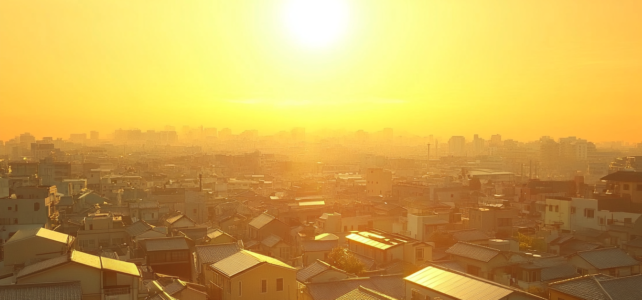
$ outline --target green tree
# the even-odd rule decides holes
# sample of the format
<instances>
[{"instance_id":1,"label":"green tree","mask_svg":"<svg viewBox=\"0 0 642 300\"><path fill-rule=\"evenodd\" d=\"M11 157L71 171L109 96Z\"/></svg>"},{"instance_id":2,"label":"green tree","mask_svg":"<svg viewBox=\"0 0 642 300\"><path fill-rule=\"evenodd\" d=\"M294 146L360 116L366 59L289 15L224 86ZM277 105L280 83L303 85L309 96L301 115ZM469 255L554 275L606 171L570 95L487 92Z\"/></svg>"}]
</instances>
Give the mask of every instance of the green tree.
<instances>
[{"instance_id":1,"label":"green tree","mask_svg":"<svg viewBox=\"0 0 642 300\"><path fill-rule=\"evenodd\" d=\"M356 275L359 275L365 268L364 264L358 259L348 251L348 249L341 247L337 247L332 249L327 258L326 262L333 266L337 268Z\"/></svg>"}]
</instances>

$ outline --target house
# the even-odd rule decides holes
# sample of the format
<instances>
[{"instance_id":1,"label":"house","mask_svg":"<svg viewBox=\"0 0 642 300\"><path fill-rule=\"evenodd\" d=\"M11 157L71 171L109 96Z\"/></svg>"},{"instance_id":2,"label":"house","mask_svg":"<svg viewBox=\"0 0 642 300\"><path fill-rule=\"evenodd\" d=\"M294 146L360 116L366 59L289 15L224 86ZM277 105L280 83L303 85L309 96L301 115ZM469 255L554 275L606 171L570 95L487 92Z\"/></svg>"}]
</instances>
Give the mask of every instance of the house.
<instances>
[{"instance_id":1,"label":"house","mask_svg":"<svg viewBox=\"0 0 642 300\"><path fill-rule=\"evenodd\" d=\"M452 260L456 261L463 266L468 274L479 277L494 280L494 275L493 270L504 265L508 262L508 258L498 249L488 247L464 242L459 242L447 249L445 253L449 254Z\"/></svg>"},{"instance_id":2,"label":"house","mask_svg":"<svg viewBox=\"0 0 642 300\"><path fill-rule=\"evenodd\" d=\"M457 242L464 242L483 245L488 245L490 236L484 232L476 229L467 229L463 230L454 231L450 232L454 241Z\"/></svg>"},{"instance_id":3,"label":"house","mask_svg":"<svg viewBox=\"0 0 642 300\"><path fill-rule=\"evenodd\" d=\"M208 233L207 235L208 229L207 227L201 227L203 226L199 227L196 227L177 229L177 232L173 232L174 236L184 236L190 239L196 243L194 244L206 244L209 240Z\"/></svg>"},{"instance_id":4,"label":"house","mask_svg":"<svg viewBox=\"0 0 642 300\"><path fill-rule=\"evenodd\" d=\"M213 222L215 226L217 226L222 230L237 238L242 236L247 233L246 225L247 221L247 217L240 214L231 214L233 215L216 217Z\"/></svg>"},{"instance_id":5,"label":"house","mask_svg":"<svg viewBox=\"0 0 642 300\"><path fill-rule=\"evenodd\" d=\"M303 241L301 246L303 258L303 265L306 266L311 264L318 260L325 260L329 254L334 248L338 247L339 243L338 237L335 239L324 240L328 236L324 236L319 239Z\"/></svg>"},{"instance_id":6,"label":"house","mask_svg":"<svg viewBox=\"0 0 642 300\"><path fill-rule=\"evenodd\" d=\"M128 243L131 246L137 245L138 239L153 238L167 237L165 230L162 230L157 227L150 224L145 221L138 221L125 228L125 232L127 233L128 237Z\"/></svg>"},{"instance_id":7,"label":"house","mask_svg":"<svg viewBox=\"0 0 642 300\"><path fill-rule=\"evenodd\" d=\"M296 269L276 259L246 250L241 251L211 265L206 270L205 277L208 289L208 294L211 299L271 299L275 300L286 299L297 299L297 294L298 284L296 280Z\"/></svg>"},{"instance_id":8,"label":"house","mask_svg":"<svg viewBox=\"0 0 642 300\"><path fill-rule=\"evenodd\" d=\"M30 228L37 226L52 229L59 225L59 214L57 208L60 198L55 186L21 186L14 189L15 197L1 198L0 200L0 224L5 229L0 232L0 238L7 240L16 232L21 229Z\"/></svg>"},{"instance_id":9,"label":"house","mask_svg":"<svg viewBox=\"0 0 642 300\"><path fill-rule=\"evenodd\" d=\"M530 294L520 290L461 272L449 270L434 266L429 266L413 274L404 278L405 283L405 299L431 299L454 300L474 300L481 299L490 300L545 299L538 296Z\"/></svg>"},{"instance_id":10,"label":"house","mask_svg":"<svg viewBox=\"0 0 642 300\"><path fill-rule=\"evenodd\" d=\"M474 228L498 237L506 237L512 235L513 219L517 219L518 215L516 210L509 209L501 207L485 207L483 208L478 208L469 210L469 227Z\"/></svg>"},{"instance_id":11,"label":"house","mask_svg":"<svg viewBox=\"0 0 642 300\"><path fill-rule=\"evenodd\" d=\"M642 203L642 172L618 171L617 172L607 175L600 179L607 182L606 188L608 193L621 196L625 196L631 199L632 203Z\"/></svg>"},{"instance_id":12,"label":"house","mask_svg":"<svg viewBox=\"0 0 642 300\"><path fill-rule=\"evenodd\" d=\"M289 262L292 258L291 253L291 247L286 243L283 240L280 236L273 234L267 237L261 241L260 246L261 252L267 254L271 257L273 257L285 262Z\"/></svg>"},{"instance_id":13,"label":"house","mask_svg":"<svg viewBox=\"0 0 642 300\"><path fill-rule=\"evenodd\" d=\"M276 235L286 240L289 232L289 226L275 217L266 213L262 213L262 214L256 217L249 222L247 226L248 231L247 234L250 239L262 241L262 240L271 235Z\"/></svg>"},{"instance_id":14,"label":"house","mask_svg":"<svg viewBox=\"0 0 642 300\"><path fill-rule=\"evenodd\" d=\"M191 268L192 264L192 252L193 244L188 243L188 239L184 237L164 237L162 238L156 238L144 239L139 242L143 251L143 255L145 259L146 265L151 266L155 272L175 276L185 280L190 280L192 276Z\"/></svg>"},{"instance_id":15,"label":"house","mask_svg":"<svg viewBox=\"0 0 642 300\"><path fill-rule=\"evenodd\" d=\"M170 299L178 299L201 300L207 300L207 294L204 286L181 280L177 278L169 277L161 277L148 283L146 286L150 294L161 297L162 300L164 295L171 297Z\"/></svg>"},{"instance_id":16,"label":"house","mask_svg":"<svg viewBox=\"0 0 642 300\"><path fill-rule=\"evenodd\" d=\"M176 214L165 219L164 225L168 228L168 231L171 232L176 229L181 229L193 227L195 226L195 222L188 217L182 214Z\"/></svg>"},{"instance_id":17,"label":"house","mask_svg":"<svg viewBox=\"0 0 642 300\"><path fill-rule=\"evenodd\" d=\"M631 299L642 299L642 275L637 275L622 277L614 277L602 274L591 274L551 283L549 286L549 300L556 300L560 299L569 300L598 299L610 300Z\"/></svg>"},{"instance_id":18,"label":"house","mask_svg":"<svg viewBox=\"0 0 642 300\"><path fill-rule=\"evenodd\" d=\"M75 242L75 238L71 236L44 228L21 229L13 235L4 245L4 266L7 267L19 266L34 262L43 260L63 255L74 249Z\"/></svg>"},{"instance_id":19,"label":"house","mask_svg":"<svg viewBox=\"0 0 642 300\"><path fill-rule=\"evenodd\" d=\"M223 244L232 243L237 241L237 239L220 229L208 229L207 235L208 239L207 243L211 245L218 244Z\"/></svg>"},{"instance_id":20,"label":"house","mask_svg":"<svg viewBox=\"0 0 642 300\"><path fill-rule=\"evenodd\" d=\"M627 276L640 274L640 262L636 260L619 248L614 247L612 248L606 248L584 251L580 251L570 256L569 261L572 264L577 268L578 273L582 275L595 274L604 274L617 277Z\"/></svg>"},{"instance_id":21,"label":"house","mask_svg":"<svg viewBox=\"0 0 642 300\"><path fill-rule=\"evenodd\" d=\"M141 273L135 264L89 254L79 251L72 251L67 254L32 264L27 266L18 272L16 276L16 284L22 284L79 281L82 291L82 299L102 299L106 296L110 296L110 299L129 299L133 300L138 298L138 286Z\"/></svg>"},{"instance_id":22,"label":"house","mask_svg":"<svg viewBox=\"0 0 642 300\"><path fill-rule=\"evenodd\" d=\"M385 275L365 277L356 277L330 281L316 282L307 282L301 293L300 300L333 300L343 296L360 287L364 287L395 299L404 299L404 283L402 275L394 274L396 275Z\"/></svg>"},{"instance_id":23,"label":"house","mask_svg":"<svg viewBox=\"0 0 642 300\"><path fill-rule=\"evenodd\" d=\"M379 264L385 264L394 260L398 260L414 264L420 264L426 261L432 260L432 246L424 242L418 241L405 236L385 232L377 230L354 232L346 236L349 251L373 259Z\"/></svg>"},{"instance_id":24,"label":"house","mask_svg":"<svg viewBox=\"0 0 642 300\"><path fill-rule=\"evenodd\" d=\"M194 259L194 273L193 277L195 282L204 283L203 271L206 267L242 250L242 246L235 242L231 242L233 243L205 245L199 245L195 246Z\"/></svg>"},{"instance_id":25,"label":"house","mask_svg":"<svg viewBox=\"0 0 642 300\"><path fill-rule=\"evenodd\" d=\"M69 281L67 282L35 283L6 285L0 285L0 299L28 299L51 300L65 299L66 300L82 300L82 289L79 281Z\"/></svg>"},{"instance_id":26,"label":"house","mask_svg":"<svg viewBox=\"0 0 642 300\"><path fill-rule=\"evenodd\" d=\"M84 218L84 223L80 230L77 231L78 249L85 252L94 251L103 248L122 245L128 241L128 238L121 215L115 215L111 213L93 213Z\"/></svg>"},{"instance_id":27,"label":"house","mask_svg":"<svg viewBox=\"0 0 642 300\"><path fill-rule=\"evenodd\" d=\"M554 257L534 258L522 263L517 264L512 267L512 273L514 274L515 284L520 288L527 291L537 289L544 292L547 288L548 283L578 276L577 269L563 257L555 256Z\"/></svg>"},{"instance_id":28,"label":"house","mask_svg":"<svg viewBox=\"0 0 642 300\"><path fill-rule=\"evenodd\" d=\"M315 262L302 269L298 270L296 276L297 280L302 283L317 282L322 282L339 280L349 278L350 276L348 273L329 264L325 262L320 260L316 260Z\"/></svg>"}]
</instances>

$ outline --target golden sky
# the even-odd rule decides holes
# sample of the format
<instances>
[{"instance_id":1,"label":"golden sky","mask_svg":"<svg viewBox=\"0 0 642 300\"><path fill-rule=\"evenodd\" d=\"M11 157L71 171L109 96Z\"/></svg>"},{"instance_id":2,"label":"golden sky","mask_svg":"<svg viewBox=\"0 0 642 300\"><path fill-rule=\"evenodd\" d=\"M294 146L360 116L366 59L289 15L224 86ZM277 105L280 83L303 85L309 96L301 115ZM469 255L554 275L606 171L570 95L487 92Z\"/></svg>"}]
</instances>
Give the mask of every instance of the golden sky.
<instances>
[{"instance_id":1,"label":"golden sky","mask_svg":"<svg viewBox=\"0 0 642 300\"><path fill-rule=\"evenodd\" d=\"M192 0L188 1L150 0L61 0L57 1L3 0L0 4L0 141L28 131L37 136L68 137L68 134L97 130L104 134L119 128L162 129L165 125L231 128L237 133L245 129L258 129L261 135L293 127L379 130L388 127L423 135L483 135L499 133L506 137L528 140L544 135L559 136L575 135L595 141L612 140L642 141L642 4L639 0L454 1L450 0L335 0L331 6L302 10L288 0Z\"/></svg>"}]
</instances>

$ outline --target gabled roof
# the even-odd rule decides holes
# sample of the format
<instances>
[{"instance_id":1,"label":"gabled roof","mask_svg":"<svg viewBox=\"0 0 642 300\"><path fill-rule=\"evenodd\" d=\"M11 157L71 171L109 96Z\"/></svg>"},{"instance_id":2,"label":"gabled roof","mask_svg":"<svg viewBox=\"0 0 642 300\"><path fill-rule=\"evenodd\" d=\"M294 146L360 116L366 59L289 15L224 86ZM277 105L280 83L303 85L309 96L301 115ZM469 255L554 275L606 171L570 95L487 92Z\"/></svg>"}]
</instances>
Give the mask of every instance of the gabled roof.
<instances>
[{"instance_id":1,"label":"gabled roof","mask_svg":"<svg viewBox=\"0 0 642 300\"><path fill-rule=\"evenodd\" d=\"M480 261L487 262L495 257L500 254L500 250L492 248L479 245L462 242L458 242L447 250L446 249L446 253L453 255L465 257Z\"/></svg>"},{"instance_id":2,"label":"gabled roof","mask_svg":"<svg viewBox=\"0 0 642 300\"><path fill-rule=\"evenodd\" d=\"M304 283L310 278L315 276L323 272L332 268L330 265L322 261L318 260L317 259L314 263L304 268L297 271L296 277L299 282Z\"/></svg>"},{"instance_id":3,"label":"gabled roof","mask_svg":"<svg viewBox=\"0 0 642 300\"><path fill-rule=\"evenodd\" d=\"M396 274L398 275L388 275L365 277L344 279L335 281L313 283L306 283L309 293L314 300L333 300L338 298L361 286L398 299L404 298L405 294L403 279L402 275Z\"/></svg>"},{"instance_id":4,"label":"gabled roof","mask_svg":"<svg viewBox=\"0 0 642 300\"><path fill-rule=\"evenodd\" d=\"M461 272L451 271L446 270L433 266L429 266L405 278L405 280L450 297L463 300L484 299L490 300L497 299L502 299L514 293L526 294L526 293L510 288L506 286ZM532 295L535 300L539 297Z\"/></svg>"},{"instance_id":5,"label":"gabled roof","mask_svg":"<svg viewBox=\"0 0 642 300\"><path fill-rule=\"evenodd\" d=\"M619 171L605 176L600 179L602 180L610 181L629 182L642 182L642 172L623 171Z\"/></svg>"},{"instance_id":6,"label":"gabled roof","mask_svg":"<svg viewBox=\"0 0 642 300\"><path fill-rule=\"evenodd\" d=\"M269 248L273 247L274 246L280 242L282 240L281 237L280 237L276 235L272 234L270 235L261 241L262 244Z\"/></svg>"},{"instance_id":7,"label":"gabled roof","mask_svg":"<svg viewBox=\"0 0 642 300\"><path fill-rule=\"evenodd\" d=\"M131 263L93 255L79 251L71 251L70 253L32 264L27 266L18 272L16 277L18 278L41 272L68 263L75 263L87 266L96 269L107 270L134 276L140 276L140 272L135 264Z\"/></svg>"},{"instance_id":8,"label":"gabled roof","mask_svg":"<svg viewBox=\"0 0 642 300\"><path fill-rule=\"evenodd\" d=\"M334 248L338 246L338 240L311 240L307 241L303 241L302 246L302 250L305 252L327 251L331 251Z\"/></svg>"},{"instance_id":9,"label":"gabled roof","mask_svg":"<svg viewBox=\"0 0 642 300\"><path fill-rule=\"evenodd\" d=\"M179 250L185 250L189 249L189 245L184 237L164 237L160 238L154 238L146 239L142 240L144 244L146 251L156 251Z\"/></svg>"},{"instance_id":10,"label":"gabled roof","mask_svg":"<svg viewBox=\"0 0 642 300\"><path fill-rule=\"evenodd\" d=\"M376 233L370 232L360 232L358 233L352 233L346 237L346 239L383 250L385 250L397 246L402 245L408 241L387 237Z\"/></svg>"},{"instance_id":11,"label":"gabled roof","mask_svg":"<svg viewBox=\"0 0 642 300\"><path fill-rule=\"evenodd\" d=\"M58 232L43 228L32 228L28 229L21 229L16 232L5 244L10 244L18 241L25 240L29 238L37 237L45 239L66 245L70 244L74 241L74 237L68 235L63 233Z\"/></svg>"},{"instance_id":12,"label":"gabled roof","mask_svg":"<svg viewBox=\"0 0 642 300\"><path fill-rule=\"evenodd\" d=\"M605 280L612 279L613 277L601 274L596 274L592 275L588 275L551 283L549 284L548 288L556 291L583 299L600 300L613 300L602 287L600 283L601 280ZM635 300L639 298L631 298ZM617 298L620 299L627 299L625 298Z\"/></svg>"},{"instance_id":13,"label":"gabled roof","mask_svg":"<svg viewBox=\"0 0 642 300\"><path fill-rule=\"evenodd\" d=\"M224 235L236 240L237 239L227 233L219 229L209 229L207 234L208 238L213 239L217 238Z\"/></svg>"},{"instance_id":14,"label":"gabled roof","mask_svg":"<svg viewBox=\"0 0 642 300\"><path fill-rule=\"evenodd\" d=\"M192 227L190 228L183 228L179 230L181 232L187 237L194 241L201 240L207 237L207 227Z\"/></svg>"},{"instance_id":15,"label":"gabled roof","mask_svg":"<svg viewBox=\"0 0 642 300\"><path fill-rule=\"evenodd\" d=\"M395 300L397 299L371 289L366 288L360 285L359 287L345 294L336 300Z\"/></svg>"},{"instance_id":16,"label":"gabled roof","mask_svg":"<svg viewBox=\"0 0 642 300\"><path fill-rule=\"evenodd\" d=\"M211 264L217 262L243 250L237 243L229 243L227 244L205 245L197 245L195 248L195 252L198 259L201 264Z\"/></svg>"},{"instance_id":17,"label":"gabled roof","mask_svg":"<svg viewBox=\"0 0 642 300\"><path fill-rule=\"evenodd\" d=\"M180 220L181 219L186 218L192 222L193 224L194 222L190 218L182 214L178 214L167 218L168 219L164 220L170 224L173 224Z\"/></svg>"},{"instance_id":18,"label":"gabled roof","mask_svg":"<svg viewBox=\"0 0 642 300\"><path fill-rule=\"evenodd\" d=\"M639 265L640 263L625 252L617 247L611 248L606 248L591 250L577 252L576 255L582 258L597 269L605 269L629 266Z\"/></svg>"},{"instance_id":19,"label":"gabled roof","mask_svg":"<svg viewBox=\"0 0 642 300\"><path fill-rule=\"evenodd\" d=\"M147 231L154 228L155 227L151 225L146 222L141 220L134 223L127 227L125 230L131 237L134 237Z\"/></svg>"},{"instance_id":20,"label":"gabled roof","mask_svg":"<svg viewBox=\"0 0 642 300\"><path fill-rule=\"evenodd\" d=\"M339 237L331 233L323 233L316 236L315 235L315 240L324 240L322 241L331 240L339 240Z\"/></svg>"},{"instance_id":21,"label":"gabled roof","mask_svg":"<svg viewBox=\"0 0 642 300\"><path fill-rule=\"evenodd\" d=\"M295 268L276 259L246 250L242 250L216 263L210 265L211 268L220 272L228 277L232 277L238 274L261 264L267 263L273 265L290 269L295 271Z\"/></svg>"},{"instance_id":22,"label":"gabled roof","mask_svg":"<svg viewBox=\"0 0 642 300\"><path fill-rule=\"evenodd\" d=\"M36 283L23 284L1 285L0 288L0 299L21 299L44 300L59 300L63 299L68 300L82 300L82 289L79 281L75 281L73 282Z\"/></svg>"},{"instance_id":23,"label":"gabled roof","mask_svg":"<svg viewBox=\"0 0 642 300\"><path fill-rule=\"evenodd\" d=\"M262 214L256 217L249 222L248 225L253 227L257 229L259 229L276 219L275 217L270 215L266 213L262 213Z\"/></svg>"}]
</instances>

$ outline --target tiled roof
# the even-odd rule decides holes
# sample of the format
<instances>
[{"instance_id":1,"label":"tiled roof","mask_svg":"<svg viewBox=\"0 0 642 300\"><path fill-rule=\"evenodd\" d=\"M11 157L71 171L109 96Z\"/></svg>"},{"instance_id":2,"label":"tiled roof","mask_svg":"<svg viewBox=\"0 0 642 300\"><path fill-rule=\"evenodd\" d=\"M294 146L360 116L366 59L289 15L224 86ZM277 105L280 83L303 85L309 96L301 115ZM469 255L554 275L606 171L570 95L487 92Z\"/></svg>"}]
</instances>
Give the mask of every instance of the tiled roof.
<instances>
[{"instance_id":1,"label":"tiled roof","mask_svg":"<svg viewBox=\"0 0 642 300\"><path fill-rule=\"evenodd\" d=\"M303 251L307 252L326 251L330 251L334 248L338 246L338 240L313 240L309 241L303 241L302 246Z\"/></svg>"},{"instance_id":2,"label":"tiled roof","mask_svg":"<svg viewBox=\"0 0 642 300\"><path fill-rule=\"evenodd\" d=\"M131 225L126 228L125 230L130 236L134 237L147 231L155 227L149 224L144 221L137 221Z\"/></svg>"},{"instance_id":3,"label":"tiled roof","mask_svg":"<svg viewBox=\"0 0 642 300\"><path fill-rule=\"evenodd\" d=\"M204 239L207 235L207 227L194 227L190 228L184 228L180 229L180 233L181 232L186 236L194 241Z\"/></svg>"},{"instance_id":4,"label":"tiled roof","mask_svg":"<svg viewBox=\"0 0 642 300\"><path fill-rule=\"evenodd\" d=\"M469 258L485 262L489 261L495 257L500 254L500 250L478 245L463 242L459 242L447 249L446 253L450 254Z\"/></svg>"},{"instance_id":5,"label":"tiled roof","mask_svg":"<svg viewBox=\"0 0 642 300\"><path fill-rule=\"evenodd\" d=\"M74 240L74 237L68 235L63 233L58 232L43 228L32 228L28 229L22 229L17 231L5 244L8 244L22 240L33 237L38 237L50 240L56 242L61 243L66 245Z\"/></svg>"},{"instance_id":6,"label":"tiled roof","mask_svg":"<svg viewBox=\"0 0 642 300\"><path fill-rule=\"evenodd\" d=\"M317 260L312 264L304 268L297 271L296 277L299 282L305 283L308 279L317 275L327 270L331 269L330 265L324 262Z\"/></svg>"},{"instance_id":7,"label":"tiled roof","mask_svg":"<svg viewBox=\"0 0 642 300\"><path fill-rule=\"evenodd\" d=\"M635 275L633 276L623 277L603 280L599 281L605 291L609 294L612 299L623 300L635 300L642 299L642 275Z\"/></svg>"},{"instance_id":8,"label":"tiled roof","mask_svg":"<svg viewBox=\"0 0 642 300\"><path fill-rule=\"evenodd\" d=\"M360 285L359 287L345 294L336 300L395 300L397 299L376 291L366 288Z\"/></svg>"},{"instance_id":9,"label":"tiled roof","mask_svg":"<svg viewBox=\"0 0 642 300\"><path fill-rule=\"evenodd\" d=\"M197 245L195 248L195 252L200 263L203 264L211 264L217 262L234 254L240 251L241 249L237 243L229 243L227 244L205 245Z\"/></svg>"},{"instance_id":10,"label":"tiled roof","mask_svg":"<svg viewBox=\"0 0 642 300\"><path fill-rule=\"evenodd\" d=\"M178 250L185 250L189 249L189 245L184 237L165 237L161 238L153 238L144 240L143 239L146 251L155 251Z\"/></svg>"},{"instance_id":11,"label":"tiled roof","mask_svg":"<svg viewBox=\"0 0 642 300\"><path fill-rule=\"evenodd\" d=\"M567 255L575 253L579 251L592 250L601 247L601 245L596 243L592 243L574 239L572 239L560 245L560 254L563 255Z\"/></svg>"},{"instance_id":12,"label":"tiled roof","mask_svg":"<svg viewBox=\"0 0 642 300\"><path fill-rule=\"evenodd\" d=\"M253 227L259 229L271 222L271 221L275 219L275 217L265 213L264 213L260 215L251 220L248 224L248 225Z\"/></svg>"},{"instance_id":13,"label":"tiled roof","mask_svg":"<svg viewBox=\"0 0 642 300\"><path fill-rule=\"evenodd\" d=\"M226 235L233 238L232 236L225 232L219 229L209 229L207 235L210 239L214 239L220 236L225 235Z\"/></svg>"},{"instance_id":14,"label":"tiled roof","mask_svg":"<svg viewBox=\"0 0 642 300\"><path fill-rule=\"evenodd\" d=\"M82 291L80 282L76 281L73 282L36 283L5 285L0 286L0 299L20 299L43 300L82 300Z\"/></svg>"},{"instance_id":15,"label":"tiled roof","mask_svg":"<svg viewBox=\"0 0 642 300\"><path fill-rule=\"evenodd\" d=\"M233 277L235 275L262 263L266 263L294 270L295 268L276 259L246 250L241 250L239 252L209 266L229 277Z\"/></svg>"},{"instance_id":16,"label":"tiled roof","mask_svg":"<svg viewBox=\"0 0 642 300\"><path fill-rule=\"evenodd\" d=\"M440 267L444 269L454 270L456 271L465 272L466 268L458 262L457 261L447 260L443 260L441 261L437 261L431 262L431 265L434 265Z\"/></svg>"},{"instance_id":17,"label":"tiled roof","mask_svg":"<svg viewBox=\"0 0 642 300\"><path fill-rule=\"evenodd\" d=\"M626 243L627 246L633 247L642 248L642 237L638 237Z\"/></svg>"},{"instance_id":18,"label":"tiled roof","mask_svg":"<svg viewBox=\"0 0 642 300\"><path fill-rule=\"evenodd\" d=\"M470 230L465 230L457 231L452 233L453 237L456 241L460 241L469 242L474 241L487 240L491 238L488 235L481 231L476 229L468 229Z\"/></svg>"},{"instance_id":19,"label":"tiled roof","mask_svg":"<svg viewBox=\"0 0 642 300\"><path fill-rule=\"evenodd\" d=\"M544 281L558 280L573 277L579 275L576 268L572 265L568 263L564 263L555 266L543 268L541 272L541 280Z\"/></svg>"},{"instance_id":20,"label":"tiled roof","mask_svg":"<svg viewBox=\"0 0 642 300\"><path fill-rule=\"evenodd\" d=\"M557 291L583 299L598 300L612 300L601 286L598 280L613 278L606 275L598 274L596 275L589 275L552 283L549 284L549 288Z\"/></svg>"},{"instance_id":21,"label":"tiled roof","mask_svg":"<svg viewBox=\"0 0 642 300\"><path fill-rule=\"evenodd\" d=\"M577 252L578 257L579 256L598 269L604 269L622 267L628 266L639 265L640 263L625 252L618 248L604 248L602 249L590 250Z\"/></svg>"},{"instance_id":22,"label":"tiled roof","mask_svg":"<svg viewBox=\"0 0 642 300\"><path fill-rule=\"evenodd\" d=\"M331 300L336 299L356 289L360 286L370 289L391 297L400 299L405 297L403 278L403 275L385 275L381 276L375 276L363 278L353 278L334 281L314 283L307 283L306 285L310 294L314 300Z\"/></svg>"},{"instance_id":23,"label":"tiled roof","mask_svg":"<svg viewBox=\"0 0 642 300\"><path fill-rule=\"evenodd\" d=\"M270 248L274 246L282 240L279 236L273 234L271 235L270 235L264 239L263 239L261 243L267 247Z\"/></svg>"}]
</instances>

